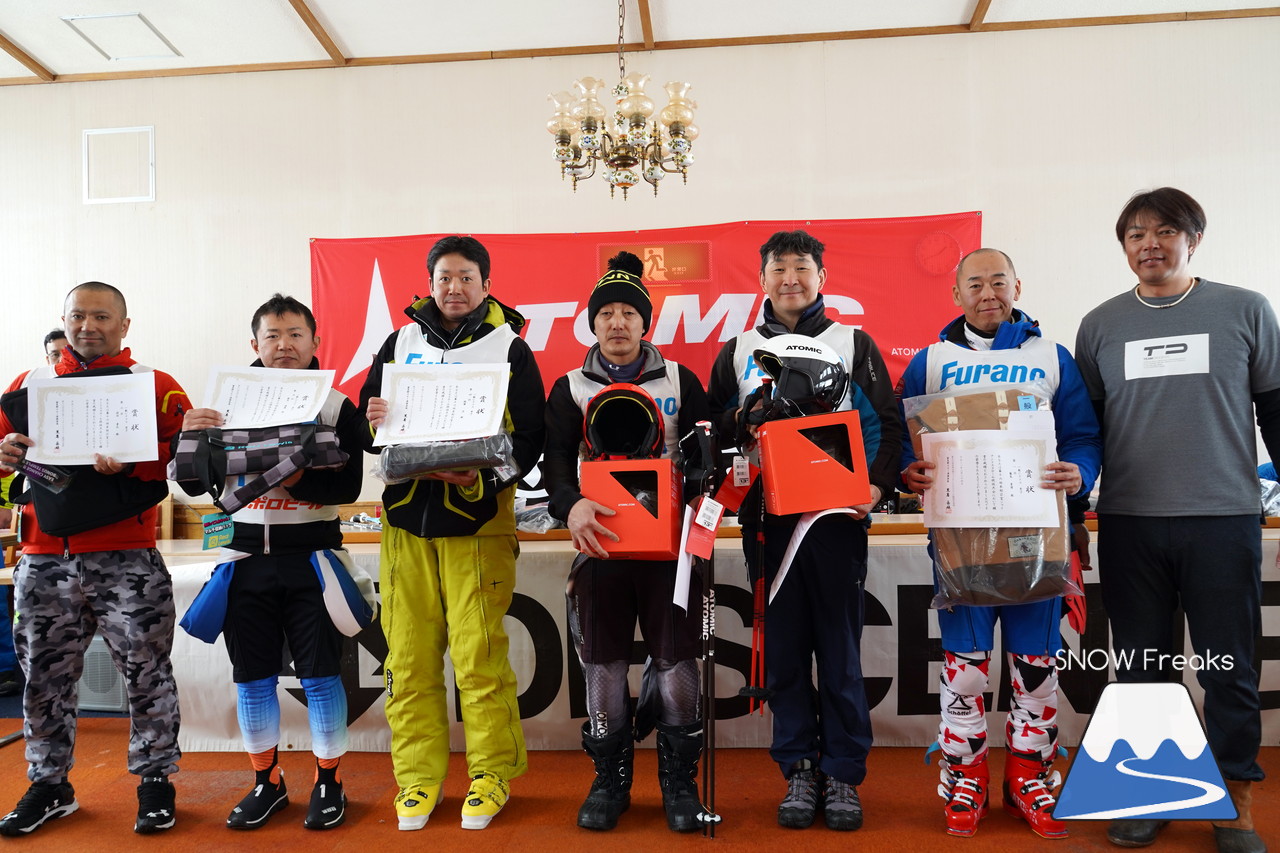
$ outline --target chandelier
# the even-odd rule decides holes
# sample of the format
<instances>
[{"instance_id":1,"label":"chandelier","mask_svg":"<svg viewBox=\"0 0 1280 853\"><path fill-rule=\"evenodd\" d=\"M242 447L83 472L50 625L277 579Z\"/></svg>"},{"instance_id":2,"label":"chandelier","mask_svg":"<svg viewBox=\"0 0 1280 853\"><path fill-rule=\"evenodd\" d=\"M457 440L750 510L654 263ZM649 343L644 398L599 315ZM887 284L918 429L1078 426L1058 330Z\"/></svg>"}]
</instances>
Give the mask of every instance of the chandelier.
<instances>
[{"instance_id":1,"label":"chandelier","mask_svg":"<svg viewBox=\"0 0 1280 853\"><path fill-rule=\"evenodd\" d=\"M699 132L693 121L694 102L688 99L690 83L670 82L664 86L670 101L654 121L655 103L644 91L649 75L626 72L623 37L625 15L624 0L618 0L618 60L619 82L610 90L616 102L611 117L598 94L605 81L588 76L574 82L578 95L563 90L548 97L555 105L555 114L547 123L547 129L555 138L555 159L560 165L562 178L571 178L575 192L579 181L592 178L600 165L603 179L609 184L611 197L620 188L625 201L628 190L644 179L657 195L659 182L668 174L679 174L686 184L688 168L693 162L691 144Z\"/></svg>"}]
</instances>

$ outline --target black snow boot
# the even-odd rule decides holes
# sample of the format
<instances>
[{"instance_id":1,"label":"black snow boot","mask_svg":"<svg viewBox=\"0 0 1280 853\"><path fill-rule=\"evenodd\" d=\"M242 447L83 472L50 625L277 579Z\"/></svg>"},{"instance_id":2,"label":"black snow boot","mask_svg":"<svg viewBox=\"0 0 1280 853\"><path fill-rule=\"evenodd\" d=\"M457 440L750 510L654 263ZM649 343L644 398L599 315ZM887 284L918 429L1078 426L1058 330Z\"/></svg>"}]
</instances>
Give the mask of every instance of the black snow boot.
<instances>
[{"instance_id":1,"label":"black snow boot","mask_svg":"<svg viewBox=\"0 0 1280 853\"><path fill-rule=\"evenodd\" d=\"M587 798L580 808L577 822L580 827L596 830L611 830L616 826L620 815L629 808L633 768L633 742L629 728L601 737L590 736L588 724L583 724L582 746L594 762L596 775Z\"/></svg>"},{"instance_id":2,"label":"black snow boot","mask_svg":"<svg viewBox=\"0 0 1280 853\"><path fill-rule=\"evenodd\" d=\"M658 771L664 807L669 828L677 832L690 832L700 829L703 825L700 817L705 811L699 799L696 781L702 748L702 726L701 722L683 726L671 726L658 722L657 730Z\"/></svg>"}]
</instances>

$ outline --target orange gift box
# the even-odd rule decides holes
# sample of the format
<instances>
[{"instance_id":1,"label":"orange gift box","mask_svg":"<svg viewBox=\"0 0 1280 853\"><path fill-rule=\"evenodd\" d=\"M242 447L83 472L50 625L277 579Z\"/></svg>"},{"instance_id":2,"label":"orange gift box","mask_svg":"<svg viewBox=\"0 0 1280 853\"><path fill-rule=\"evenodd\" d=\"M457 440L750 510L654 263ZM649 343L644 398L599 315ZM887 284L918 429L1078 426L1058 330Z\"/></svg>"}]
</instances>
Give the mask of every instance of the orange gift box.
<instances>
[{"instance_id":1,"label":"orange gift box","mask_svg":"<svg viewBox=\"0 0 1280 853\"><path fill-rule=\"evenodd\" d=\"M859 415L855 410L835 413L769 421L760 427L758 434L766 510L776 515L782 515L823 510L869 503L871 494L862 440Z\"/></svg>"},{"instance_id":2,"label":"orange gift box","mask_svg":"<svg viewBox=\"0 0 1280 853\"><path fill-rule=\"evenodd\" d=\"M618 558L653 560L675 559L678 554L683 520L682 477L670 458L647 460L617 460L583 461L580 466L580 490L583 496L617 512L612 517L597 516L600 522L619 537L618 543L599 535L598 540L607 552Z\"/></svg>"}]
</instances>

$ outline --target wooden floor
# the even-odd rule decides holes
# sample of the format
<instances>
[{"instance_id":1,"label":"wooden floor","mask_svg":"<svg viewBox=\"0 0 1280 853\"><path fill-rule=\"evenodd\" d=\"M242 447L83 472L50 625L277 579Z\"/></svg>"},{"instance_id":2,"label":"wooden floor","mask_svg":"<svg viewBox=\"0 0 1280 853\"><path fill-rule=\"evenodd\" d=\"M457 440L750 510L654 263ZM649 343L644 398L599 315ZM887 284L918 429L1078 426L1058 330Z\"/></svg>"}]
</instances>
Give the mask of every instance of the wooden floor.
<instances>
[{"instance_id":1,"label":"wooden floor","mask_svg":"<svg viewBox=\"0 0 1280 853\"><path fill-rule=\"evenodd\" d=\"M71 775L81 809L25 838L0 840L0 846L13 850L130 853L143 850L208 852L249 850L380 853L402 850L458 851L638 851L720 849L782 853L821 850L885 851L891 853L945 849L974 853L982 851L1118 851L1105 840L1105 824L1074 822L1068 839L1052 842L1037 838L1019 821L995 809L972 839L951 838L942 832L941 801L936 797L937 769L923 764L923 749L878 748L872 751L867 782L859 789L867 816L865 828L853 834L829 832L819 819L808 831L784 830L775 825L776 806L786 786L764 750L722 749L717 754L717 808L723 819L715 840L677 835L666 830L656 780L656 760L652 749L638 751L633 806L612 833L594 833L575 827L576 811L591 781L590 761L580 752L532 752L529 773L512 784L512 800L486 831L461 830L458 814L467 785L463 755L454 754L443 801L423 831L398 832L392 802L396 792L386 753L348 753L341 770L350 802L345 826L319 833L302 828L314 765L309 753L286 753L281 762L291 794L291 805L260 830L238 833L224 828L225 817L253 780L245 757L237 753L193 753L186 755L176 776L178 821L174 829L151 837L133 834L136 778L125 773L127 719L81 719L76 766ZM10 808L27 788L21 742L0 748L0 808ZM1152 850L1213 852L1212 829L1204 822L1171 825ZM1280 823L1280 796L1273 796L1273 782L1255 786L1256 816L1265 839ZM1280 766L1280 747L1263 749L1262 766ZM0 732L20 728L18 720L0 720Z\"/></svg>"}]
</instances>

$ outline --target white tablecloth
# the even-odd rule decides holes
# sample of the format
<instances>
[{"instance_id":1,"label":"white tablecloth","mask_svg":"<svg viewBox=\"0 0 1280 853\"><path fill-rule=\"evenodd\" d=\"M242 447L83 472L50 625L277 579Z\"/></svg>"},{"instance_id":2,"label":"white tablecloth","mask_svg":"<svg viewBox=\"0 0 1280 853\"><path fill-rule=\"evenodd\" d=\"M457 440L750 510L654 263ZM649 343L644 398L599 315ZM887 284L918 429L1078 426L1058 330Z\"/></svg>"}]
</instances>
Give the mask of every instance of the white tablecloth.
<instances>
[{"instance_id":1,"label":"white tablecloth","mask_svg":"<svg viewBox=\"0 0 1280 853\"><path fill-rule=\"evenodd\" d=\"M888 746L924 746L932 742L937 727L940 650L936 617L927 607L933 588L922 536L872 536L871 540L866 621L862 647L876 743ZM585 715L581 673L566 634L564 583L572 555L567 542L522 542L516 600L507 618L512 660L518 679L526 738L531 749L574 749L580 745L580 727ZM770 743L771 720L767 714L746 716L746 701L736 695L749 670L751 603L738 539L721 539L716 547L718 745L762 748ZM181 746L189 750L241 750L230 665L221 642L205 645L179 629L173 652L182 706ZM386 645L376 624L346 646L343 676L350 704L352 749L368 751L388 750L389 737L384 715L380 661ZM1065 745L1077 744L1098 695L1110 678L1108 671L1075 665L1061 671L1063 695L1059 723ZM1264 606L1264 636L1260 644L1265 708L1280 706L1280 606ZM1108 636L1095 572L1085 578L1090 592L1090 627L1083 640L1062 621L1066 648L1086 652L1089 663L1096 664L1106 655ZM310 741L300 685L295 677L282 676L282 749L309 749ZM1002 659L997 652L991 667L992 698L989 724L993 744L1002 744L1008 688ZM210 572L211 562L172 565L179 616L183 613ZM1280 572L1276 569L1277 532L1264 531L1264 605L1280 601ZM351 549L358 562L377 578L377 545L355 545ZM1280 744L1280 712L1264 709L1264 744ZM464 748L461 724L457 722L455 697L450 698L452 748ZM1198 703L1201 697L1190 671L1187 678ZM632 667L634 694L640 667Z\"/></svg>"}]
</instances>

